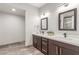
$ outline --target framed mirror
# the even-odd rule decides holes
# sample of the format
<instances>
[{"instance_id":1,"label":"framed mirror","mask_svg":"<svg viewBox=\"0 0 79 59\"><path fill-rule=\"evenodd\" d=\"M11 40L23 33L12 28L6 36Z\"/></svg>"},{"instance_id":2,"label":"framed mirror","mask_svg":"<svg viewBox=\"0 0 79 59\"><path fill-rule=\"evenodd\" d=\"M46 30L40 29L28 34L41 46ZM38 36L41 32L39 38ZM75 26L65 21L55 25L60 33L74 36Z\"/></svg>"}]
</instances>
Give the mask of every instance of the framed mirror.
<instances>
[{"instance_id":1,"label":"framed mirror","mask_svg":"<svg viewBox=\"0 0 79 59\"><path fill-rule=\"evenodd\" d=\"M48 30L48 18L46 17L47 18L42 18L41 21L41 30Z\"/></svg>"},{"instance_id":2,"label":"framed mirror","mask_svg":"<svg viewBox=\"0 0 79 59\"><path fill-rule=\"evenodd\" d=\"M76 30L76 25L77 13L77 8L70 10L60 13L59 14L59 25L58 23L59 27L59 30Z\"/></svg>"}]
</instances>

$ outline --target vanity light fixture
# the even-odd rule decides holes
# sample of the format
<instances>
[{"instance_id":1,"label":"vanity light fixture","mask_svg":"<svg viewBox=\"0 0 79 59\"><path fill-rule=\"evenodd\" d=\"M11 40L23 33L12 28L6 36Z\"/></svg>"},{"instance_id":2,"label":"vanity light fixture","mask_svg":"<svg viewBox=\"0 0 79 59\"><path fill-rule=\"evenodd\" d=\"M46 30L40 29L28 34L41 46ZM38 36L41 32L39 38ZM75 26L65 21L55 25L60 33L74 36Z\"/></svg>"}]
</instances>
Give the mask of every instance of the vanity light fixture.
<instances>
[{"instance_id":1,"label":"vanity light fixture","mask_svg":"<svg viewBox=\"0 0 79 59\"><path fill-rule=\"evenodd\" d=\"M50 13L48 12L44 12L43 14L42 12L41 18L49 17Z\"/></svg>"},{"instance_id":2,"label":"vanity light fixture","mask_svg":"<svg viewBox=\"0 0 79 59\"><path fill-rule=\"evenodd\" d=\"M10 9L15 12L17 10L14 8Z\"/></svg>"},{"instance_id":3,"label":"vanity light fixture","mask_svg":"<svg viewBox=\"0 0 79 59\"><path fill-rule=\"evenodd\" d=\"M45 17L45 13L44 12L41 14L41 18L44 18Z\"/></svg>"}]
</instances>

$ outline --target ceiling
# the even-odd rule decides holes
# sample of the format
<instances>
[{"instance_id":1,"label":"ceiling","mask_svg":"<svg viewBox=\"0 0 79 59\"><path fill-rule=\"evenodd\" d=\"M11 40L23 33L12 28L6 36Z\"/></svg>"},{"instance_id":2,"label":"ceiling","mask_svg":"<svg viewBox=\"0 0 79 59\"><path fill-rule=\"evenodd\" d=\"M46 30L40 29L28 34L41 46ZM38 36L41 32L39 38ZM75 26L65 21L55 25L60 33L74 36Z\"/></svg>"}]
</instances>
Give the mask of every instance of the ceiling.
<instances>
[{"instance_id":1,"label":"ceiling","mask_svg":"<svg viewBox=\"0 0 79 59\"><path fill-rule=\"evenodd\" d=\"M23 7L20 8L18 7L23 6L25 9L25 5L27 8L28 4L29 6L33 6L39 8L45 5L47 3L20 3L22 4L16 3L17 4L13 3L0 3L0 12L3 12L12 14L16 15L25 16L25 10L21 8ZM17 10L14 12L10 9L15 8Z\"/></svg>"},{"instance_id":2,"label":"ceiling","mask_svg":"<svg viewBox=\"0 0 79 59\"><path fill-rule=\"evenodd\" d=\"M45 5L46 4L48 3L28 3L31 5L39 8Z\"/></svg>"},{"instance_id":3,"label":"ceiling","mask_svg":"<svg viewBox=\"0 0 79 59\"><path fill-rule=\"evenodd\" d=\"M16 3L0 3L0 12L3 12L12 14L16 15L25 16L25 11L26 10L22 9L22 7L20 8L18 7L23 6L25 9L29 4L29 6L33 6L39 8L45 5L47 3L20 3L22 4ZM12 8L15 8L16 10L14 13L12 10ZM26 6L26 7L25 8L25 6Z\"/></svg>"},{"instance_id":4,"label":"ceiling","mask_svg":"<svg viewBox=\"0 0 79 59\"><path fill-rule=\"evenodd\" d=\"M20 9L12 6L5 3L0 3L0 12L2 12L12 14L21 16L25 16L25 10ZM17 9L15 10L17 11L12 11L13 8Z\"/></svg>"},{"instance_id":5,"label":"ceiling","mask_svg":"<svg viewBox=\"0 0 79 59\"><path fill-rule=\"evenodd\" d=\"M0 12L3 12L13 14L23 16L25 16L25 10L29 7L33 7L33 6L37 8L39 8L47 4L48 3L0 3ZM16 10L14 13L12 10L14 7ZM57 3L56 3L57 5L59 4ZM54 3L53 5L55 5Z\"/></svg>"}]
</instances>

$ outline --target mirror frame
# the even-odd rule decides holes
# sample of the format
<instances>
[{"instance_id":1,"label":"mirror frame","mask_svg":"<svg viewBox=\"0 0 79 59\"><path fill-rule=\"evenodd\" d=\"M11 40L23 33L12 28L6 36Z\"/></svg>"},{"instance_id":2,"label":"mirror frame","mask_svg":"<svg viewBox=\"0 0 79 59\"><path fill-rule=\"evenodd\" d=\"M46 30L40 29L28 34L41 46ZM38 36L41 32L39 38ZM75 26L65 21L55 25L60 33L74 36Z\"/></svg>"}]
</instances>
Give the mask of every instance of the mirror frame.
<instances>
[{"instance_id":1,"label":"mirror frame","mask_svg":"<svg viewBox=\"0 0 79 59\"><path fill-rule=\"evenodd\" d=\"M58 18L58 29L60 30L64 30L67 31L65 30L70 31L76 31L77 29L77 20L76 22L77 18L77 8L74 8L74 9L63 12L59 13ZM61 20L60 16L65 13L69 12L73 11L74 11L74 29L62 29L60 25L61 25Z\"/></svg>"},{"instance_id":2,"label":"mirror frame","mask_svg":"<svg viewBox=\"0 0 79 59\"><path fill-rule=\"evenodd\" d=\"M48 30L48 17L47 17L43 18L41 20L41 30ZM45 23L46 27L47 28L42 28L42 20L45 20L46 19L46 25Z\"/></svg>"}]
</instances>

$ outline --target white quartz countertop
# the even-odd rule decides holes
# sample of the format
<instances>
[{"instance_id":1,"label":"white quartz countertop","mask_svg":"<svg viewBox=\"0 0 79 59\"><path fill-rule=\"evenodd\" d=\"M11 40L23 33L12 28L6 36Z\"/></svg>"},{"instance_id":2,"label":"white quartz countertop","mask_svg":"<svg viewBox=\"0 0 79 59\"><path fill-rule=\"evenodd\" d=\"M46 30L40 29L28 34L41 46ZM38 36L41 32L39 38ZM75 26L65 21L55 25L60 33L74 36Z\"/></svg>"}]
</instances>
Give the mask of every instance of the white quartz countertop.
<instances>
[{"instance_id":1,"label":"white quartz countertop","mask_svg":"<svg viewBox=\"0 0 79 59\"><path fill-rule=\"evenodd\" d=\"M79 46L79 38L72 37L68 37L64 38L63 36L59 35L55 35L51 36L40 34L33 33L33 35L35 35L49 39L54 40L65 43L71 44L77 46Z\"/></svg>"}]
</instances>

